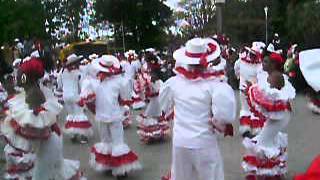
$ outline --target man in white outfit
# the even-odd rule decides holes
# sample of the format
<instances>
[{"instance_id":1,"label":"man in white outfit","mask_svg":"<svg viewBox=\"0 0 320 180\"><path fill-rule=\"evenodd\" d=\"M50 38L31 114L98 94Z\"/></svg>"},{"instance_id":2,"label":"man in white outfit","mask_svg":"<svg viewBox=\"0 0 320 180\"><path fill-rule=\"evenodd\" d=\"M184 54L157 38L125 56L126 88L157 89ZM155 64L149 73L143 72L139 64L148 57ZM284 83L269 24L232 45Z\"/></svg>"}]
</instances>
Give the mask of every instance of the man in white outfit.
<instances>
[{"instance_id":1,"label":"man in white outfit","mask_svg":"<svg viewBox=\"0 0 320 180\"><path fill-rule=\"evenodd\" d=\"M177 65L174 71L177 75L166 81L160 92L160 99L161 109L164 113L168 113L174 108L173 144L172 159L172 180L224 180L223 162L218 145L216 134L217 130L224 131L224 127L235 120L236 116L236 102L234 93L231 87L226 82L214 77L216 75L207 70L208 64L218 59L221 51L218 43L211 39L193 38L186 43L186 47L182 47L174 52L173 56Z\"/></svg>"}]
</instances>

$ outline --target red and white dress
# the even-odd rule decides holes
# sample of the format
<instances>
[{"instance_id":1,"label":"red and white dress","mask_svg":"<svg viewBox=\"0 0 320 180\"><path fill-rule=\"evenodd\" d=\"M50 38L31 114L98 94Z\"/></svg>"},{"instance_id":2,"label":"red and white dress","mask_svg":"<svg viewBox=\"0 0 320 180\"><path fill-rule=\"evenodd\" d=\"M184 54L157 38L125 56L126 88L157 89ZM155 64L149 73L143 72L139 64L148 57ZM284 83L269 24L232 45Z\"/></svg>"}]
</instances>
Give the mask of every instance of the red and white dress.
<instances>
[{"instance_id":1,"label":"red and white dress","mask_svg":"<svg viewBox=\"0 0 320 180\"><path fill-rule=\"evenodd\" d=\"M254 135L258 134L258 133L261 129L263 126L263 120L262 120L257 117L251 112L246 100L247 98L243 91L245 91L247 85L247 81L254 84L255 83L257 79L257 75L262 69L262 64L260 60L251 60L247 55L243 56L243 58L241 54L239 60L236 61L235 66L235 71L240 80L239 86L240 92L240 102L241 106L240 113L240 125L239 130L241 134L246 133L244 132L249 132Z\"/></svg>"},{"instance_id":2,"label":"red and white dress","mask_svg":"<svg viewBox=\"0 0 320 180\"><path fill-rule=\"evenodd\" d=\"M36 109L30 109L28 104L25 101L26 96L24 91L14 97L8 101L9 107L8 114L3 125L1 126L1 130L8 143L9 146L6 147L6 152L9 156L9 162L17 161L23 164L28 164L27 168L31 168L34 165L34 168L32 172L32 179L37 180L49 180L53 179L70 180L78 180L82 179L79 169L81 164L77 161L68 160L63 158L63 150L62 139L59 128L57 124L57 115L61 112L62 106L57 101L52 94L51 96L47 96L51 91L47 89L45 93L46 97L46 102ZM28 153L32 152L33 150L36 156L34 164L29 162L34 158ZM22 168L18 166L13 166L13 172L18 171ZM27 153L29 154L21 156L21 153ZM9 177L13 175L8 172ZM22 177L24 180L29 178Z\"/></svg>"},{"instance_id":3,"label":"red and white dress","mask_svg":"<svg viewBox=\"0 0 320 180\"><path fill-rule=\"evenodd\" d=\"M159 140L163 139L169 135L170 131L170 129L168 123L162 113L160 109L159 99L159 92L161 87L163 83L161 80L156 80L158 81L152 82L147 86L146 91L145 98L149 101L145 111L140 115L137 118L139 122L138 129L137 133L142 141L147 143L155 140Z\"/></svg>"},{"instance_id":4,"label":"red and white dress","mask_svg":"<svg viewBox=\"0 0 320 180\"><path fill-rule=\"evenodd\" d=\"M64 107L67 113L65 126L64 127L64 132L69 135L73 136L74 135L83 135L87 137L92 136L93 134L92 125L90 121L86 115L85 116L84 110L78 103L80 100L80 79L81 75L79 70L77 69L65 69L62 73L60 78L61 78L60 82L63 83L59 86L61 86L63 91L63 95Z\"/></svg>"},{"instance_id":5,"label":"red and white dress","mask_svg":"<svg viewBox=\"0 0 320 180\"><path fill-rule=\"evenodd\" d=\"M100 141L92 146L90 156L90 163L91 167L98 171L112 170L112 174L115 176L123 175L132 171L141 169L141 166L138 160L138 156L132 151L124 141L124 134L122 120L125 118L123 109L120 104L128 104L130 97L128 82L121 74L114 74L116 75L109 76L99 83L92 91L90 101L95 103L96 111L95 118L98 123L100 137ZM88 98L83 98L86 102Z\"/></svg>"},{"instance_id":6,"label":"red and white dress","mask_svg":"<svg viewBox=\"0 0 320 180\"><path fill-rule=\"evenodd\" d=\"M4 177L6 179L28 180L32 180L32 171L34 166L35 156L32 152L20 150L13 147L9 144L7 142L3 149L4 155L6 161L6 165ZM4 119L9 113L9 106L8 101L13 98L14 98L14 96L10 96L8 97L6 92L4 91L0 93L2 94L0 98L4 101L1 102L2 106L1 108L2 110L1 115ZM2 136L1 130L0 132L1 136ZM7 98L5 99L3 100L3 98Z\"/></svg>"},{"instance_id":7,"label":"red and white dress","mask_svg":"<svg viewBox=\"0 0 320 180\"><path fill-rule=\"evenodd\" d=\"M145 107L146 106L145 99L145 89L148 83L149 84L151 80L151 79L148 73L148 69L147 64L146 62L142 67L140 72L138 73L137 74L136 78L134 81L132 98L133 102L132 107L134 109L140 109Z\"/></svg>"},{"instance_id":8,"label":"red and white dress","mask_svg":"<svg viewBox=\"0 0 320 180\"><path fill-rule=\"evenodd\" d=\"M291 102L295 97L295 90L289 82L287 77L285 77L285 86L280 90L270 87L270 85L267 81L267 72L262 72L259 76L258 83L248 88L248 104L251 111L255 113L256 116L266 119L265 125L257 136L251 139L247 138L243 139L243 144L246 149L245 155L243 158L242 167L249 178L273 177L278 178L283 177L287 172L287 146L288 142L286 133L281 132L287 125L290 119L291 111L292 111Z\"/></svg>"}]
</instances>

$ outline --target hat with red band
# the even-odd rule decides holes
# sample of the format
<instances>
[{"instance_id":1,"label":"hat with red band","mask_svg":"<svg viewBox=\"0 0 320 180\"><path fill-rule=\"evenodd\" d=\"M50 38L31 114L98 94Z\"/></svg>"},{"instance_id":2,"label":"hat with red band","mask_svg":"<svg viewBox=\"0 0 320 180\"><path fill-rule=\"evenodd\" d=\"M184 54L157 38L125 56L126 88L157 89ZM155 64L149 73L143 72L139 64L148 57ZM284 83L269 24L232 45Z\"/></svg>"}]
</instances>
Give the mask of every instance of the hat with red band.
<instances>
[{"instance_id":1,"label":"hat with red band","mask_svg":"<svg viewBox=\"0 0 320 180\"><path fill-rule=\"evenodd\" d=\"M179 49L174 52L173 55L174 59L180 64L195 65L200 64L205 65L212 61L216 59L220 56L221 50L219 45L215 40L208 38L202 39L204 38L196 38L189 40L186 44L186 46Z\"/></svg>"}]
</instances>

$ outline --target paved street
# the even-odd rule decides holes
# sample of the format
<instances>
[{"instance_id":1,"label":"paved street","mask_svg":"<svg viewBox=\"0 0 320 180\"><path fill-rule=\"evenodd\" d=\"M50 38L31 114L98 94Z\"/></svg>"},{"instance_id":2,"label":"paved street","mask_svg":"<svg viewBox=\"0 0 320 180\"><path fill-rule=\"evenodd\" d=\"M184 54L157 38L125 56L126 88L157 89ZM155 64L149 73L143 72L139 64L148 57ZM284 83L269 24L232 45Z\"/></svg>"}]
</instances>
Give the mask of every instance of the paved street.
<instances>
[{"instance_id":1,"label":"paved street","mask_svg":"<svg viewBox=\"0 0 320 180\"><path fill-rule=\"evenodd\" d=\"M314 156L320 153L320 132L318 128L320 128L320 116L313 115L306 107L306 99L302 96L297 96L295 103L294 115L288 127L289 139L289 180L296 173L303 171L307 168ZM131 174L127 179L130 180L160 180L161 175L165 174L170 167L170 162L171 150L169 141L161 144L146 145L141 143L137 137L135 124L128 129L125 130L127 141L131 148L138 153L144 168L141 172ZM241 144L241 139L238 135L234 138L228 138L220 141L221 149L224 157L226 180L237 180L242 179L242 175L240 166L241 154L243 151ZM82 169L89 180L110 180L114 179L110 174L104 173L96 173L89 167L88 163L89 151L90 147L93 143L98 141L97 133L88 145L72 144L69 139L65 139L65 145L64 147L65 157L72 159L80 159Z\"/></svg>"},{"instance_id":2,"label":"paved street","mask_svg":"<svg viewBox=\"0 0 320 180\"><path fill-rule=\"evenodd\" d=\"M289 176L292 177L295 173L303 171L307 168L314 156L320 153L320 129L320 116L313 115L306 107L306 99L302 96L296 97L294 115L288 127L289 139ZM161 144L145 145L140 142L136 133L136 128L134 125L125 130L127 141L131 148L138 153L144 168L141 172L131 174L128 178L128 180L160 180L161 175L165 174L170 167L170 162L171 150L169 141ZM234 138L221 139L220 143L222 152L224 157L226 180L237 180L241 179L242 173L240 166L241 154L243 151L241 144L241 139L238 135ZM80 159L82 168L89 180L108 180L114 179L109 174L97 173L91 170L88 165L88 156L89 148L92 143L98 141L97 135L90 141L90 145L76 145L71 144L69 140L65 138L65 156L74 159Z\"/></svg>"}]
</instances>

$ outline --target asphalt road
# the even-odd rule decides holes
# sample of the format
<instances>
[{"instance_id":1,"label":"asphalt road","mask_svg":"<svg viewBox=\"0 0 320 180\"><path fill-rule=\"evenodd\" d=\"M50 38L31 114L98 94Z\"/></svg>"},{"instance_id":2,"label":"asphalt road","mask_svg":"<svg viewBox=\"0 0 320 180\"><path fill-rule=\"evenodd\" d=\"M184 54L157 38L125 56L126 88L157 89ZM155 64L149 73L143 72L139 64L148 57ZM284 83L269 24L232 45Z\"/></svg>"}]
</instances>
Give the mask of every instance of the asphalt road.
<instances>
[{"instance_id":1,"label":"asphalt road","mask_svg":"<svg viewBox=\"0 0 320 180\"><path fill-rule=\"evenodd\" d=\"M289 136L289 173L287 179L291 179L297 173L305 171L313 158L320 153L320 125L320 116L313 115L307 108L307 100L302 96L297 96L295 102L294 113L291 121L287 129ZM135 125L134 123L131 127L125 130L126 140L132 150L137 153L143 166L143 170L128 175L127 180L157 180L169 170L171 157L171 140L161 143L146 145L139 141ZM238 180L243 179L243 174L240 167L241 159L241 155L244 151L241 145L241 139L237 133L236 136L232 138L220 138L219 143L220 143L221 151L224 157L225 175L225 180ZM71 143L71 142L66 136L64 139L64 154L66 158L73 159L77 159L81 161L81 168L89 180L109 180L116 179L107 173L99 173L92 170L89 166L88 161L90 148L94 143L99 141L98 134L95 132L95 136L90 140L89 144L84 145ZM238 128L238 123L234 126Z\"/></svg>"}]
</instances>

